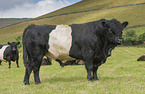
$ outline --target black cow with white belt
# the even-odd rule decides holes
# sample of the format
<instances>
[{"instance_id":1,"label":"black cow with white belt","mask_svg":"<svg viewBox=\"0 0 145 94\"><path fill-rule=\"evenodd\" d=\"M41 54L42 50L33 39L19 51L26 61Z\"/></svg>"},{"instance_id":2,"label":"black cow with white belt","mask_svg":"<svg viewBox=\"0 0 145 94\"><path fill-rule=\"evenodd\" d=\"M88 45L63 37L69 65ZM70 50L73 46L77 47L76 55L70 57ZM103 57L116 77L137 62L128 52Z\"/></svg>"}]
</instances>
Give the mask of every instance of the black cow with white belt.
<instances>
[{"instance_id":1,"label":"black cow with white belt","mask_svg":"<svg viewBox=\"0 0 145 94\"><path fill-rule=\"evenodd\" d=\"M51 59L63 61L64 60L74 60L78 59L84 61L87 72L87 79L90 81L94 80L98 80L97 73L97 71L98 67L106 61L107 57L111 55L111 52L117 45L122 43L122 32L124 28L128 25L128 22L125 22L121 23L115 19L109 20L102 19L100 20L86 23L82 24L62 25L31 25L26 28L23 34L23 54L24 64L26 68L25 72L24 83L29 86L29 78L32 71L33 71L34 75L34 79L36 84L40 84L39 72L43 57L44 56L50 57Z\"/></svg>"},{"instance_id":2,"label":"black cow with white belt","mask_svg":"<svg viewBox=\"0 0 145 94\"><path fill-rule=\"evenodd\" d=\"M8 61L9 63L9 68L11 68L11 61L16 61L17 67L19 67L18 61L19 59L19 52L17 48L17 44L18 45L21 43L19 42L15 43L17 42L11 42L13 43L8 42L8 45L0 45L0 65L2 61Z\"/></svg>"}]
</instances>

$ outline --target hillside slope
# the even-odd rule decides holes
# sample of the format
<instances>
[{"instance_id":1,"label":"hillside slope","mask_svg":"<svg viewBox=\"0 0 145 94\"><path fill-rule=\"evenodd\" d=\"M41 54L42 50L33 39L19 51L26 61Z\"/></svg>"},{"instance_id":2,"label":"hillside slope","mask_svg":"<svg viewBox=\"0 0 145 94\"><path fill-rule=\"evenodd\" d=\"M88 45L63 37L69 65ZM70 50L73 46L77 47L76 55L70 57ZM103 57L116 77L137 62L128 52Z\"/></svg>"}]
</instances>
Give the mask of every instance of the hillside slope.
<instances>
[{"instance_id":1,"label":"hillside slope","mask_svg":"<svg viewBox=\"0 0 145 94\"><path fill-rule=\"evenodd\" d=\"M1 18L0 21L0 28L2 28L15 24L19 23L30 20L32 18Z\"/></svg>"},{"instance_id":2,"label":"hillside slope","mask_svg":"<svg viewBox=\"0 0 145 94\"><path fill-rule=\"evenodd\" d=\"M82 1L75 4L67 7L65 8L63 8L59 10L55 11L51 13L46 14L39 17L37 18L43 18L55 15L67 13L82 11L97 9L106 8L117 6L127 5L130 4L134 4L141 3L145 2L144 0L82 0Z\"/></svg>"},{"instance_id":3,"label":"hillside slope","mask_svg":"<svg viewBox=\"0 0 145 94\"><path fill-rule=\"evenodd\" d=\"M102 10L91 11L85 12L75 13L73 14L63 15L51 17L50 16L73 12L91 10L96 9L107 8L116 6L120 6L124 5L131 4L145 3L145 1L143 0L84 0L80 2L75 4L61 9L56 11L39 17L30 21L25 22L7 27L2 29L0 29L0 43L5 43L9 41L14 41L16 36L22 36L22 34L24 30L28 25L33 24L43 25L44 24L68 24L79 23L83 23L98 20L103 18L108 19L116 19L120 21L121 22L125 21L129 21L129 27L132 26L140 25L145 24L145 5L139 5L127 6L123 7L113 8ZM139 32L143 32L144 29L142 29L143 28L142 26Z\"/></svg>"}]
</instances>

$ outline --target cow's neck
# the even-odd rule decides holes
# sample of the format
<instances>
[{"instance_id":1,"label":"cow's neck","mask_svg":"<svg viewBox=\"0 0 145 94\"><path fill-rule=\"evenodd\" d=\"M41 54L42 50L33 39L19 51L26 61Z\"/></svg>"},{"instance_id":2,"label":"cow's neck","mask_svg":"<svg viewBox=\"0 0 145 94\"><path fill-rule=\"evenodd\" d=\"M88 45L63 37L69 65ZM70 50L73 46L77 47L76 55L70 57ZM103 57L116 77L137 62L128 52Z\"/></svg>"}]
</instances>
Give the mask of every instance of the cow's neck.
<instances>
[{"instance_id":1,"label":"cow's neck","mask_svg":"<svg viewBox=\"0 0 145 94\"><path fill-rule=\"evenodd\" d=\"M102 61L97 63L99 64L97 65L100 65L104 63L105 63L107 56L108 58L111 54L111 52L115 47L117 45L110 44L107 40L107 39L100 37L102 38L98 38L100 39L99 45L100 44L99 48L100 46L99 50L100 48L100 53L97 53L100 55L97 55L101 57L97 58L98 59L102 59L98 61Z\"/></svg>"},{"instance_id":2,"label":"cow's neck","mask_svg":"<svg viewBox=\"0 0 145 94\"><path fill-rule=\"evenodd\" d=\"M105 41L102 46L103 50L105 53L104 53L106 56L107 57L111 55L111 51L118 45L113 44L106 40Z\"/></svg>"}]
</instances>

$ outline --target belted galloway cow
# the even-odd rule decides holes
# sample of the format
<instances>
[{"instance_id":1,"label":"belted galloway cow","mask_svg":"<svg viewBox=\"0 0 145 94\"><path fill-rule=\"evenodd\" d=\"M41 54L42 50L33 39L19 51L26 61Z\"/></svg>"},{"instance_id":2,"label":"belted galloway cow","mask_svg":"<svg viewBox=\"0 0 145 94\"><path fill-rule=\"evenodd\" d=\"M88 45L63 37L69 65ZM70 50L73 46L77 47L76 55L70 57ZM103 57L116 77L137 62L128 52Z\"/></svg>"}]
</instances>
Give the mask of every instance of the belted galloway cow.
<instances>
[{"instance_id":1,"label":"belted galloway cow","mask_svg":"<svg viewBox=\"0 0 145 94\"><path fill-rule=\"evenodd\" d=\"M111 52L117 45L122 43L122 32L124 28L128 25L128 22L125 22L121 23L115 19L109 20L102 19L100 20L86 23L82 24L62 25L31 25L26 28L23 34L23 54L24 64L26 68L25 72L24 83L24 84L29 85L29 78L32 71L33 71L34 75L34 79L36 84L40 84L39 72L43 56L46 55L46 56L51 58L51 59L63 61L64 60L77 60L75 59L81 60L85 63L85 67L87 72L87 79L90 81L94 80L98 80L97 73L98 67L106 61L107 57L111 55Z\"/></svg>"},{"instance_id":2,"label":"belted galloway cow","mask_svg":"<svg viewBox=\"0 0 145 94\"><path fill-rule=\"evenodd\" d=\"M9 68L11 68L11 61L16 61L17 67L19 67L18 61L19 59L19 53L17 47L18 44L19 46L20 42L16 43L17 42L11 42L13 43L8 42L8 45L0 45L0 65L2 61L8 61L9 63Z\"/></svg>"}]
</instances>

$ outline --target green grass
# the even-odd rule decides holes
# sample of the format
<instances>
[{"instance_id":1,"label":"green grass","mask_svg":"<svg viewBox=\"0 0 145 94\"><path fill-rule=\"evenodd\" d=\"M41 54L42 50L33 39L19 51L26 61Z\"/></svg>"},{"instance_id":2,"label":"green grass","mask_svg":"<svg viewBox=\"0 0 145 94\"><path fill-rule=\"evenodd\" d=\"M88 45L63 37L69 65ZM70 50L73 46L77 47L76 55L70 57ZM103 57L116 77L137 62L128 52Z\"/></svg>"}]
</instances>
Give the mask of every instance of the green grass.
<instances>
[{"instance_id":1,"label":"green grass","mask_svg":"<svg viewBox=\"0 0 145 94\"><path fill-rule=\"evenodd\" d=\"M30 86L24 86L23 81L25 70L22 60L22 58L21 57L19 61L20 63L20 68L17 68L15 63L12 63L11 69L8 69L8 63L2 63L2 66L0 66L0 75L1 73L0 80L0 94L41 94L92 94L144 94L145 92L144 90L145 86L145 77L144 73L145 69L145 62L138 62L136 61L138 57L144 54L145 50L144 48L130 47L118 47L113 50L112 55L113 56L109 57L106 63L99 67L98 74L98 76L100 80L98 81L91 82L87 81L86 76L87 76L86 71L84 65L74 66L67 66L63 68L60 67L58 63L53 61L53 64L48 66L41 66L40 73L41 84L39 85L35 85L34 80L33 73L31 74L30 79Z\"/></svg>"}]
</instances>

